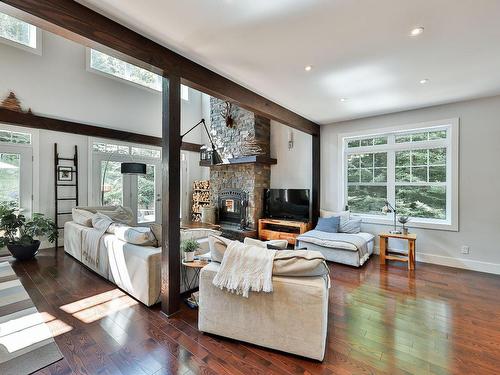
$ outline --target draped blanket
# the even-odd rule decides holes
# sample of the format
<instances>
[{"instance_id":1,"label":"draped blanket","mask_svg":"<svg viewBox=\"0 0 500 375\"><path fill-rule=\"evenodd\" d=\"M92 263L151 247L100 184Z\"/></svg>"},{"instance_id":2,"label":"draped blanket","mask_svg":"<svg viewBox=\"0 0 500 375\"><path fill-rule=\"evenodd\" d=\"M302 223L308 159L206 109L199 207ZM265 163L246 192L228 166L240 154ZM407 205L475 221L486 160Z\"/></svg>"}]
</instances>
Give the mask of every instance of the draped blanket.
<instances>
[{"instance_id":1,"label":"draped blanket","mask_svg":"<svg viewBox=\"0 0 500 375\"><path fill-rule=\"evenodd\" d=\"M102 237L113 223L112 219L105 215L97 213L93 216L92 221L93 227L97 230L92 230L88 231L83 235L82 242L82 255L86 262L87 262L95 268L99 268L99 259L98 254L99 244Z\"/></svg>"},{"instance_id":2,"label":"draped blanket","mask_svg":"<svg viewBox=\"0 0 500 375\"><path fill-rule=\"evenodd\" d=\"M276 250L269 250L266 248L250 245L246 245L237 241L232 241L227 247L219 270L212 283L220 289L224 289L247 298L250 291L259 292L273 292L272 280L273 262Z\"/></svg>"}]
</instances>

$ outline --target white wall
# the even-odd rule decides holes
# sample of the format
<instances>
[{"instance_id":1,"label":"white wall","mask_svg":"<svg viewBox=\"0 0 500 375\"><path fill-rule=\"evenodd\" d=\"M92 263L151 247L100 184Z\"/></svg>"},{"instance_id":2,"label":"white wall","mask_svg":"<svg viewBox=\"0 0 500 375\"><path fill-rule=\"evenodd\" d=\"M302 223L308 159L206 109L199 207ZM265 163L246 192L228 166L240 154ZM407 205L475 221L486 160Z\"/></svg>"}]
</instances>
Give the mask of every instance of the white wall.
<instances>
[{"instance_id":1,"label":"white wall","mask_svg":"<svg viewBox=\"0 0 500 375\"><path fill-rule=\"evenodd\" d=\"M2 100L12 89L21 101L23 108L31 107L35 114L76 121L99 126L154 136L161 137L161 93L122 81L91 72L86 69L85 47L48 32L43 31L42 56L0 42L0 96ZM201 93L189 88L189 101L182 100L181 117L183 132L201 119ZM200 129L196 129L185 140L191 142L199 143L201 135Z\"/></svg>"},{"instance_id":2,"label":"white wall","mask_svg":"<svg viewBox=\"0 0 500 375\"><path fill-rule=\"evenodd\" d=\"M277 159L278 163L271 166L271 188L312 189L312 136L306 133L291 128L273 120L271 122L271 157ZM289 135L291 131L293 135L294 145L289 151L288 145Z\"/></svg>"},{"instance_id":3,"label":"white wall","mask_svg":"<svg viewBox=\"0 0 500 375\"><path fill-rule=\"evenodd\" d=\"M459 232L419 229L411 230L418 234L417 247L417 260L500 274L500 246L496 240L500 226L500 174L496 165L500 160L500 96L487 98L361 119L322 126L321 133L321 207L325 209L340 209L343 203L337 201L338 193L338 183L341 171L337 171L338 147L338 134L362 130L371 130L407 124L458 117L460 121L459 190ZM376 234L390 229L386 226L363 224L363 230ZM470 253L466 255L461 253L462 244L470 246Z\"/></svg>"},{"instance_id":4,"label":"white wall","mask_svg":"<svg viewBox=\"0 0 500 375\"><path fill-rule=\"evenodd\" d=\"M42 56L0 42L0 101L12 90L21 101L23 108L31 107L35 114L74 121L143 134L161 137L161 93L157 92L91 72L86 70L85 47L48 32L43 32ZM87 205L88 191L87 181L88 165L88 136L39 130L39 162L40 168L39 181L33 181L39 191L39 211L50 217L54 216L53 146L57 141L61 156L72 157L74 145L78 145L80 178L79 191L80 205ZM202 104L201 93L189 88L189 101L181 100L181 123L182 133L202 119ZM192 180L203 178L203 169L198 165L199 153L187 152L188 170L188 197L191 193ZM197 128L184 139L185 142L202 143L202 128Z\"/></svg>"}]
</instances>

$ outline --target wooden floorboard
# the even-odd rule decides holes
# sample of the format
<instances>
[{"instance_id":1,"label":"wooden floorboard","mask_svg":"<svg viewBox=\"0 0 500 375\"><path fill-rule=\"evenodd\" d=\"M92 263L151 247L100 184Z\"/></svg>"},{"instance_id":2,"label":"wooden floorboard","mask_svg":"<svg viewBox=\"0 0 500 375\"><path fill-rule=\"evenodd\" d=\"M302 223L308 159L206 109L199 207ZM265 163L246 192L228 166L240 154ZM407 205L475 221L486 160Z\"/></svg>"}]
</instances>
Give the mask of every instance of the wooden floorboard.
<instances>
[{"instance_id":1,"label":"wooden floorboard","mask_svg":"<svg viewBox=\"0 0 500 375\"><path fill-rule=\"evenodd\" d=\"M404 264L392 263L381 267L376 256L360 269L331 263L332 287L330 291L329 324L326 356L322 363L220 337L200 333L197 329L197 311L183 306L179 314L169 319L161 313L159 307L147 308L119 290L112 284L92 272L60 250L55 258L53 250L42 250L34 261L12 263L13 267L39 311L49 313L53 318L49 325L65 358L37 373L46 375L87 374L182 374L289 374L500 374L500 276L419 263L415 271L409 273Z\"/></svg>"}]
</instances>

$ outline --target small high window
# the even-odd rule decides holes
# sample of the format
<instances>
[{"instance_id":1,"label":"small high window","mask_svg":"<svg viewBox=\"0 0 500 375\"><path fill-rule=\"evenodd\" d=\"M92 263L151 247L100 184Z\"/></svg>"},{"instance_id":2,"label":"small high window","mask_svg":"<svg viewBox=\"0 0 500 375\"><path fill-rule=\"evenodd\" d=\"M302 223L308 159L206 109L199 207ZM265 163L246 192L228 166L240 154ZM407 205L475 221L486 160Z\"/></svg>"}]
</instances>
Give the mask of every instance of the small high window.
<instances>
[{"instance_id":1,"label":"small high window","mask_svg":"<svg viewBox=\"0 0 500 375\"><path fill-rule=\"evenodd\" d=\"M0 40L8 44L25 47L35 50L39 50L39 44L37 35L39 31L35 26L11 16L0 12Z\"/></svg>"},{"instance_id":2,"label":"small high window","mask_svg":"<svg viewBox=\"0 0 500 375\"><path fill-rule=\"evenodd\" d=\"M147 70L96 50L90 49L88 60L88 65L89 69L124 80L128 82L142 86L160 92L162 91L162 78L161 76ZM181 85L181 98L184 100L189 100L188 86Z\"/></svg>"}]
</instances>

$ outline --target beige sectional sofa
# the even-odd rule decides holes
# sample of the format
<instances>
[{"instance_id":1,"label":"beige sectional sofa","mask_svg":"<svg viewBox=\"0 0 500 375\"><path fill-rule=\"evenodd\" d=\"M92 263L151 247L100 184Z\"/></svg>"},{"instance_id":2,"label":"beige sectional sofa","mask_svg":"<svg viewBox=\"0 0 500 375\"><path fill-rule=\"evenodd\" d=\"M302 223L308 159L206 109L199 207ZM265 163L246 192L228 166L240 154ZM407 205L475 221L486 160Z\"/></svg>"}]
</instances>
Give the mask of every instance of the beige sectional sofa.
<instances>
[{"instance_id":1,"label":"beige sectional sofa","mask_svg":"<svg viewBox=\"0 0 500 375\"><path fill-rule=\"evenodd\" d=\"M220 267L220 263L216 261L217 254L221 259L220 250L211 247L213 261L202 269L200 275L200 282L198 327L200 331L230 338L322 361L325 351L328 321L329 280L328 271L324 258L318 262L318 257L322 257L320 253L311 251L294 251L298 256L309 259L292 259L291 251L279 251L275 257L273 272L273 291L269 293L250 293L249 298L245 298L215 287L212 282ZM314 262L313 269L302 261Z\"/></svg>"},{"instance_id":2,"label":"beige sectional sofa","mask_svg":"<svg viewBox=\"0 0 500 375\"><path fill-rule=\"evenodd\" d=\"M103 277L114 283L121 289L147 306L151 306L159 301L161 280L161 248L156 243L148 245L140 245L141 241L150 244L150 234L146 233L148 228L138 228L139 234L135 233L135 238L128 233L136 231L123 231L119 234L106 233L100 238L97 253L98 261L96 265L86 259L83 253L83 244L87 237L93 235L98 230L89 225L88 219L104 207L79 207L72 213L75 220L65 223L64 230L64 248L67 253ZM207 236L218 232L203 229L201 230L181 230L181 239L193 238L197 239L204 251L208 251ZM103 208L110 213L118 208L114 206ZM185 290L185 286L181 284L181 292Z\"/></svg>"}]
</instances>

